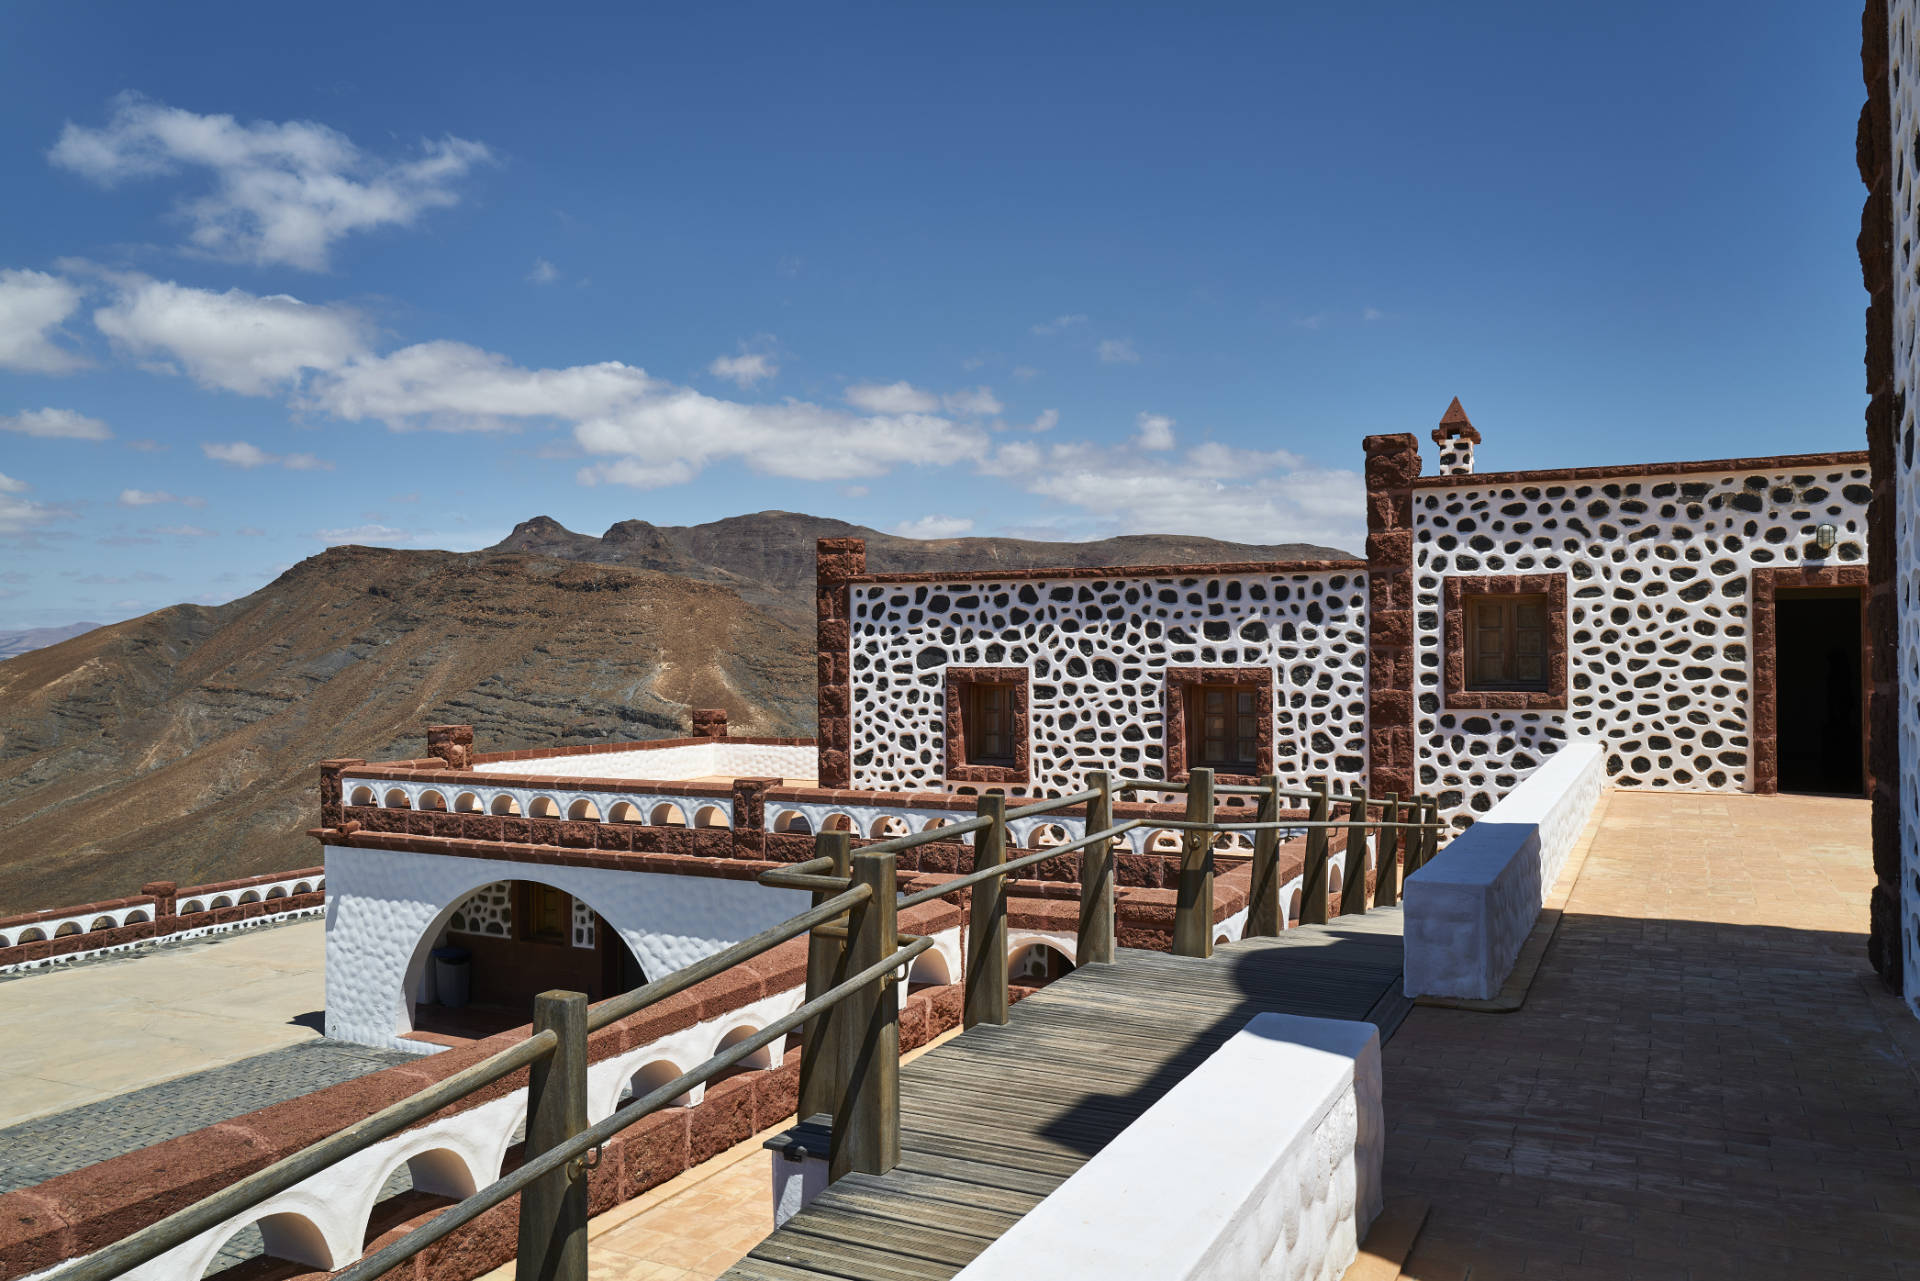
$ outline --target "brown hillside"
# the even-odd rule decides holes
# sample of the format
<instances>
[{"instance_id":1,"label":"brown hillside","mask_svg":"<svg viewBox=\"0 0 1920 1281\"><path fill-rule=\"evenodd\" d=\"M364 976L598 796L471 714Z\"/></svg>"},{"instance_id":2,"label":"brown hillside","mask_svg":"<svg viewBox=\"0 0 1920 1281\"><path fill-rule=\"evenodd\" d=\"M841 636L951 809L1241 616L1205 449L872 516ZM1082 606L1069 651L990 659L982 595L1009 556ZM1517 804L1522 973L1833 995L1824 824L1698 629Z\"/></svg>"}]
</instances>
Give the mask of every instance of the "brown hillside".
<instances>
[{"instance_id":1,"label":"brown hillside","mask_svg":"<svg viewBox=\"0 0 1920 1281\"><path fill-rule=\"evenodd\" d=\"M690 705L725 707L742 733L809 733L812 720L812 639L717 587L636 569L520 555L442 553L341 547L304 562L258 593L218 608L177 605L0 664L0 913L127 894L147 879L210 880L313 863L319 850L301 833L314 822L314 763L329 756L418 756L428 722L471 722L482 747L668 736L682 731Z\"/></svg>"}]
</instances>

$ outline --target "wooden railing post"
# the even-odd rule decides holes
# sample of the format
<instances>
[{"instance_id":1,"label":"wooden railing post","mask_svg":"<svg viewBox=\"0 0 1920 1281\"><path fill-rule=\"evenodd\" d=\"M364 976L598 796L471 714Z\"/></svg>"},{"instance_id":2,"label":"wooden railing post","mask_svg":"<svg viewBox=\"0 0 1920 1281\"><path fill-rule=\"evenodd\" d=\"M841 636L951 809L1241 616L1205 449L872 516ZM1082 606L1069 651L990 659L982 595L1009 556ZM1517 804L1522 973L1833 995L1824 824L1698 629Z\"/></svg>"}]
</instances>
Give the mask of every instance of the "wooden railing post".
<instances>
[{"instance_id":1,"label":"wooden railing post","mask_svg":"<svg viewBox=\"0 0 1920 1281\"><path fill-rule=\"evenodd\" d=\"M533 1063L530 1068L525 1154L530 1160L576 1136L587 1124L587 997L579 992L549 991L535 997L533 1032L552 1030L558 1038L554 1053ZM530 1184L522 1191L518 1222L517 1281L586 1281L588 1192L586 1172L577 1160Z\"/></svg>"},{"instance_id":2,"label":"wooden railing post","mask_svg":"<svg viewBox=\"0 0 1920 1281\"><path fill-rule=\"evenodd\" d=\"M802 1120L814 1114L831 1112L841 1089L834 1022L839 1010L831 1007L804 1024L797 1116ZM842 981L848 972L845 966L845 944L840 938L823 936L817 929L809 934L805 1000L811 1001ZM819 832L815 838L815 856L833 858L831 874L843 878L849 875L851 834L847 832ZM818 906L832 896L823 891L813 891L811 905Z\"/></svg>"},{"instance_id":3,"label":"wooden railing post","mask_svg":"<svg viewBox=\"0 0 1920 1281\"><path fill-rule=\"evenodd\" d=\"M1081 896L1076 965L1113 963L1115 948L1115 859L1110 838L1084 847L1082 851ZM1113 826L1113 779L1108 771L1097 771L1090 774L1088 784L1100 793L1086 808L1086 834L1091 835Z\"/></svg>"},{"instance_id":4,"label":"wooden railing post","mask_svg":"<svg viewBox=\"0 0 1920 1281\"><path fill-rule=\"evenodd\" d=\"M898 1002L894 972L889 971L844 999L838 1024L843 1087L833 1120L829 1166L830 1183L851 1172L883 1175L897 1164L900 1156ZM897 935L895 856L857 852L850 859L853 883L871 886L872 896L849 912L846 970L852 974L878 964L895 950Z\"/></svg>"},{"instance_id":5,"label":"wooden railing post","mask_svg":"<svg viewBox=\"0 0 1920 1281\"><path fill-rule=\"evenodd\" d=\"M1395 906L1398 902L1400 829L1393 825L1399 821L1401 812L1397 793L1386 793L1382 815L1382 824L1378 841L1378 868L1375 891L1375 905L1381 907Z\"/></svg>"},{"instance_id":6,"label":"wooden railing post","mask_svg":"<svg viewBox=\"0 0 1920 1281\"><path fill-rule=\"evenodd\" d=\"M1343 862L1343 878L1340 915L1363 914L1367 909L1366 875L1368 855L1367 823L1369 800L1363 787L1358 796L1350 803L1348 813L1349 823L1346 829L1346 850Z\"/></svg>"},{"instance_id":7,"label":"wooden railing post","mask_svg":"<svg viewBox=\"0 0 1920 1281\"><path fill-rule=\"evenodd\" d=\"M1330 829L1324 825L1330 818L1331 803L1326 779L1309 780L1309 789L1315 794L1309 802L1309 822L1318 826L1309 826L1303 864L1303 884L1299 919L1301 924L1324 924L1328 921L1329 869L1328 849Z\"/></svg>"},{"instance_id":8,"label":"wooden railing post","mask_svg":"<svg viewBox=\"0 0 1920 1281\"><path fill-rule=\"evenodd\" d=\"M1179 956L1204 957L1212 955L1213 903L1213 830L1203 829L1184 831L1178 881L1172 953ZM1189 771L1185 816L1188 822L1212 823L1214 819L1214 776L1211 768L1200 767Z\"/></svg>"},{"instance_id":9,"label":"wooden railing post","mask_svg":"<svg viewBox=\"0 0 1920 1281\"><path fill-rule=\"evenodd\" d=\"M1247 923L1242 937L1276 937L1283 931L1278 876L1278 853L1281 841L1278 828L1265 828L1254 833ZM1255 821L1263 823L1278 823L1281 806L1278 776L1269 774L1260 779L1260 786L1265 789L1259 800Z\"/></svg>"},{"instance_id":10,"label":"wooden railing post","mask_svg":"<svg viewBox=\"0 0 1920 1281\"><path fill-rule=\"evenodd\" d=\"M981 1023L1004 1025L1008 1019L1007 891L1004 877L993 877L973 886L970 891L969 947L966 966L964 998L964 1025L967 1029ZM976 814L994 819L991 825L974 833L974 870L1004 864L1006 847L1005 796L984 794L977 799Z\"/></svg>"}]
</instances>

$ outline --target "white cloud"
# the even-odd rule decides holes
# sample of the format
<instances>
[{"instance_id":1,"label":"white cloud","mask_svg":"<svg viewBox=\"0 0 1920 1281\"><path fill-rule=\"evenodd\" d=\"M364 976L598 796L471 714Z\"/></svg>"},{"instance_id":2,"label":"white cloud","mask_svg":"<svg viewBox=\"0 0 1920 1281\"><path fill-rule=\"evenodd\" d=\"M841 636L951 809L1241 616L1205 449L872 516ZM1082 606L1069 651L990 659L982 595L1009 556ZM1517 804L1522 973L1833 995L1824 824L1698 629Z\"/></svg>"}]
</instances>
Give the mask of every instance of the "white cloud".
<instances>
[{"instance_id":1,"label":"white cloud","mask_svg":"<svg viewBox=\"0 0 1920 1281\"><path fill-rule=\"evenodd\" d=\"M117 277L115 298L94 314L95 325L121 349L138 358L158 359L157 371L174 372L177 366L202 385L249 395L266 395L297 386L310 371L335 370L366 349L366 322L345 307L308 304L286 295L257 296L235 288L221 294L137 276Z\"/></svg>"},{"instance_id":2,"label":"white cloud","mask_svg":"<svg viewBox=\"0 0 1920 1281\"><path fill-rule=\"evenodd\" d=\"M64 278L30 270L0 269L0 367L25 372L58 374L84 367L89 361L51 341L61 324L81 306L82 289Z\"/></svg>"},{"instance_id":3,"label":"white cloud","mask_svg":"<svg viewBox=\"0 0 1920 1281\"><path fill-rule=\"evenodd\" d=\"M537 284L549 284L558 280L560 274L557 268L549 261L537 256L527 278L529 282Z\"/></svg>"},{"instance_id":4,"label":"white cloud","mask_svg":"<svg viewBox=\"0 0 1920 1281\"><path fill-rule=\"evenodd\" d=\"M112 433L104 422L70 410L47 408L0 416L0 431L7 431L43 438L71 439L96 441L110 439Z\"/></svg>"},{"instance_id":5,"label":"white cloud","mask_svg":"<svg viewBox=\"0 0 1920 1281\"><path fill-rule=\"evenodd\" d=\"M1053 336L1064 332L1069 329L1086 324L1089 318L1084 314L1066 314L1055 317L1051 320L1033 325L1030 331L1037 336Z\"/></svg>"},{"instance_id":6,"label":"white cloud","mask_svg":"<svg viewBox=\"0 0 1920 1281\"><path fill-rule=\"evenodd\" d=\"M237 535L245 537L265 537L267 532L263 529L252 526L240 527L235 531Z\"/></svg>"},{"instance_id":7,"label":"white cloud","mask_svg":"<svg viewBox=\"0 0 1920 1281\"><path fill-rule=\"evenodd\" d=\"M1058 424L1060 416L1058 411L1054 409L1046 409L1039 414L1029 428L1032 432L1043 432L1051 430Z\"/></svg>"},{"instance_id":8,"label":"white cloud","mask_svg":"<svg viewBox=\"0 0 1920 1281\"><path fill-rule=\"evenodd\" d=\"M1123 363L1130 364L1139 362L1140 358L1129 339L1104 339L1097 345L1097 355L1100 362L1110 364Z\"/></svg>"},{"instance_id":9,"label":"white cloud","mask_svg":"<svg viewBox=\"0 0 1920 1281\"><path fill-rule=\"evenodd\" d=\"M889 384L854 384L847 387L844 393L845 402L861 410L878 414L929 414L937 412L941 406L940 398L931 392L916 388L905 380Z\"/></svg>"},{"instance_id":10,"label":"white cloud","mask_svg":"<svg viewBox=\"0 0 1920 1281\"><path fill-rule=\"evenodd\" d=\"M1377 309L1372 307L1363 308L1362 316L1363 320L1371 322L1383 319L1384 313Z\"/></svg>"},{"instance_id":11,"label":"white cloud","mask_svg":"<svg viewBox=\"0 0 1920 1281\"><path fill-rule=\"evenodd\" d=\"M201 115L125 93L116 99L108 125L95 129L68 122L48 155L51 162L109 187L121 181L204 168L213 179L210 192L179 204L194 250L259 265L278 264L324 271L333 242L353 232L413 223L422 213L459 202L453 184L493 157L483 144L453 137L422 141L412 159L392 160L369 156L343 134L313 121L239 123L230 115Z\"/></svg>"},{"instance_id":12,"label":"white cloud","mask_svg":"<svg viewBox=\"0 0 1920 1281\"><path fill-rule=\"evenodd\" d=\"M178 537L196 538L217 537L215 531L188 524L148 528L141 532Z\"/></svg>"},{"instance_id":13,"label":"white cloud","mask_svg":"<svg viewBox=\"0 0 1920 1281\"><path fill-rule=\"evenodd\" d=\"M383 356L364 355L315 380L299 404L351 421L378 420L397 430L504 430L517 418L588 419L665 388L641 369L615 361L556 369L529 370L513 365L506 357L458 342L436 341L412 345Z\"/></svg>"},{"instance_id":14,"label":"white cloud","mask_svg":"<svg viewBox=\"0 0 1920 1281\"><path fill-rule=\"evenodd\" d=\"M0 473L0 493L22 493L29 487L26 483Z\"/></svg>"},{"instance_id":15,"label":"white cloud","mask_svg":"<svg viewBox=\"0 0 1920 1281\"><path fill-rule=\"evenodd\" d=\"M1153 532L1194 534L1245 542L1307 541L1355 550L1364 542L1364 482L1356 471L1317 468L1289 451L1252 451L1205 443L1174 457L1127 447L1110 448L1083 442L1064 442L1046 448L1027 441L1003 445L980 470L1006 479L1029 492L1083 513L1082 536Z\"/></svg>"},{"instance_id":16,"label":"white cloud","mask_svg":"<svg viewBox=\"0 0 1920 1281\"><path fill-rule=\"evenodd\" d=\"M315 530L306 537L332 546L345 544L421 548L435 548L458 551L473 550L496 543L505 536L506 530L472 530L460 532L432 531L394 527L376 522L350 527Z\"/></svg>"},{"instance_id":17,"label":"white cloud","mask_svg":"<svg viewBox=\"0 0 1920 1281\"><path fill-rule=\"evenodd\" d=\"M165 491L146 491L128 487L120 493L118 500L122 506L136 507L168 503L176 501L175 496Z\"/></svg>"},{"instance_id":18,"label":"white cloud","mask_svg":"<svg viewBox=\"0 0 1920 1281\"><path fill-rule=\"evenodd\" d=\"M945 395L942 400L948 411L959 415L980 417L998 415L1004 408L988 387L981 386Z\"/></svg>"},{"instance_id":19,"label":"white cloud","mask_svg":"<svg viewBox=\"0 0 1920 1281\"><path fill-rule=\"evenodd\" d=\"M25 482L0 473L0 536L14 536L25 535L64 514L57 509L21 496L30 488Z\"/></svg>"},{"instance_id":20,"label":"white cloud","mask_svg":"<svg viewBox=\"0 0 1920 1281\"><path fill-rule=\"evenodd\" d=\"M744 352L738 355L716 357L708 367L708 372L716 376L730 380L744 388L750 387L777 374L778 366L769 354L758 352Z\"/></svg>"},{"instance_id":21,"label":"white cloud","mask_svg":"<svg viewBox=\"0 0 1920 1281\"><path fill-rule=\"evenodd\" d=\"M927 540L947 539L957 537L972 529L974 523L971 519L932 514L913 520L899 523L892 527L891 532L904 537Z\"/></svg>"},{"instance_id":22,"label":"white cloud","mask_svg":"<svg viewBox=\"0 0 1920 1281\"><path fill-rule=\"evenodd\" d=\"M1011 372L1015 379L1022 382L1029 381L1038 376L1039 370L1030 366L1020 365L1014 367Z\"/></svg>"},{"instance_id":23,"label":"white cloud","mask_svg":"<svg viewBox=\"0 0 1920 1281\"><path fill-rule=\"evenodd\" d=\"M289 470L305 471L312 470L332 470L334 465L308 453L298 453L282 457L267 452L248 442L238 441L225 443L203 442L200 449L210 459L249 469L262 466L278 464Z\"/></svg>"},{"instance_id":24,"label":"white cloud","mask_svg":"<svg viewBox=\"0 0 1920 1281\"><path fill-rule=\"evenodd\" d=\"M1160 451L1171 450L1175 444L1173 432L1174 420L1167 416L1141 412L1137 418L1138 434L1136 438L1137 445L1144 450Z\"/></svg>"},{"instance_id":25,"label":"white cloud","mask_svg":"<svg viewBox=\"0 0 1920 1281\"><path fill-rule=\"evenodd\" d=\"M210 459L249 469L278 461L276 457L248 442L238 441L227 443L202 442L201 450Z\"/></svg>"}]
</instances>

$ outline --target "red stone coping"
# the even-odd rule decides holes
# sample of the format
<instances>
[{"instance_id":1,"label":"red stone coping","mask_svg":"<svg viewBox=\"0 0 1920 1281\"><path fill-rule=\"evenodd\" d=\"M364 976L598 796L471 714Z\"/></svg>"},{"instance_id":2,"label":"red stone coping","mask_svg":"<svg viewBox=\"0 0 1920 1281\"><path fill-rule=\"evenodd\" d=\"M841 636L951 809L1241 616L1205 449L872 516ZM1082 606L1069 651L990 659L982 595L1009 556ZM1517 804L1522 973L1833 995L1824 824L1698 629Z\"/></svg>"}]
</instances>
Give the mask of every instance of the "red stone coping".
<instances>
[{"instance_id":1,"label":"red stone coping","mask_svg":"<svg viewBox=\"0 0 1920 1281\"><path fill-rule=\"evenodd\" d=\"M99 1249L527 1038L525 1026L468 1045L382 1070L0 1196L0 1281L16 1278ZM797 1103L799 1056L795 1050L777 1070L748 1071L710 1084L700 1105L662 1110L611 1139L589 1181L590 1213L602 1213L792 1116ZM601 1061L805 983L807 942L802 936L590 1036L589 1061ZM412 1273L414 1281L468 1281L510 1260L514 1250L518 1205L517 1195L422 1254ZM916 1048L961 1020L962 990L957 984L915 993L901 1012L901 1049ZM932 903L900 913L901 930L933 934L960 924L960 913L946 904ZM526 1068L424 1119L414 1129L526 1088ZM368 1251L415 1225L416 1220L388 1229Z\"/></svg>"},{"instance_id":2,"label":"red stone coping","mask_svg":"<svg viewBox=\"0 0 1920 1281\"><path fill-rule=\"evenodd\" d=\"M475 765L581 755L592 755L623 752L661 750L674 747L708 745L718 742L751 746L816 746L817 739L805 737L753 737L729 735L722 739L711 737L687 737L580 745L483 753L476 753L472 758ZM380 762L375 765L400 765L402 762ZM435 758L435 765L444 764Z\"/></svg>"},{"instance_id":3,"label":"red stone coping","mask_svg":"<svg viewBox=\"0 0 1920 1281\"><path fill-rule=\"evenodd\" d=\"M453 790L472 790L477 786L520 786L569 791L650 791L731 799L732 784L676 780L493 773L451 770L436 759L432 768L412 768L404 765L353 766L342 769L342 778L431 783ZM723 741L707 739L700 742Z\"/></svg>"},{"instance_id":4,"label":"red stone coping","mask_svg":"<svg viewBox=\"0 0 1920 1281\"><path fill-rule=\"evenodd\" d=\"M1646 478L1669 475L1796 470L1865 466L1869 460L1867 450L1731 459L1639 464L1474 474L1422 475L1411 480L1415 488L1469 488Z\"/></svg>"},{"instance_id":5,"label":"red stone coping","mask_svg":"<svg viewBox=\"0 0 1920 1281\"><path fill-rule=\"evenodd\" d=\"M1058 579L1115 579L1204 577L1226 574L1265 573L1362 572L1369 566L1364 559L1337 558L1324 560L1223 562L1205 562L1181 565L1164 564L993 570L920 571L854 575L837 581L852 584L977 583Z\"/></svg>"},{"instance_id":6,"label":"red stone coping","mask_svg":"<svg viewBox=\"0 0 1920 1281\"><path fill-rule=\"evenodd\" d=\"M291 871L267 874L194 886L177 888L173 896L176 900L201 897L237 889L244 889L281 882L324 877L325 871L323 865Z\"/></svg>"},{"instance_id":7,"label":"red stone coping","mask_svg":"<svg viewBox=\"0 0 1920 1281\"><path fill-rule=\"evenodd\" d=\"M769 787L763 794L765 803L792 802L853 807L943 810L973 814L979 797L945 792L926 793L795 787ZM1115 818L1183 818L1184 802L1114 801ZM1216 796L1216 812L1229 812L1256 806L1257 798L1247 794ZM1085 805L1062 807L1043 818L1085 818ZM1050 798L1008 794L1007 805L1010 810ZM1305 817L1305 811L1283 812L1282 817Z\"/></svg>"},{"instance_id":8,"label":"red stone coping","mask_svg":"<svg viewBox=\"0 0 1920 1281\"><path fill-rule=\"evenodd\" d=\"M316 891L193 913L161 915L152 920L99 931L89 931L0 949L0 966L8 966L165 937L190 930L285 914L325 905L325 892Z\"/></svg>"},{"instance_id":9,"label":"red stone coping","mask_svg":"<svg viewBox=\"0 0 1920 1281\"><path fill-rule=\"evenodd\" d=\"M46 909L0 918L0 929L30 926L41 922L93 915L138 906L152 906L158 902L153 895L137 895L113 900L106 900L53 909Z\"/></svg>"}]
</instances>

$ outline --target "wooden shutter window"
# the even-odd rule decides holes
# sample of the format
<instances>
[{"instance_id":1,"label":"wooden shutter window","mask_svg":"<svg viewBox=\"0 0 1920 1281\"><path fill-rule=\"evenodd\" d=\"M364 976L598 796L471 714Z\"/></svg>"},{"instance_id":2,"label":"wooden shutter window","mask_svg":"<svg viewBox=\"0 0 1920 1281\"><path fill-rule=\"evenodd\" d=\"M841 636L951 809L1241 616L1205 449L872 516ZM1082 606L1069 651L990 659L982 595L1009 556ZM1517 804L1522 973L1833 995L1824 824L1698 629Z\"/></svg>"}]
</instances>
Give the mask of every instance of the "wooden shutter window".
<instances>
[{"instance_id":1,"label":"wooden shutter window","mask_svg":"<svg viewBox=\"0 0 1920 1281\"><path fill-rule=\"evenodd\" d=\"M1258 773L1259 748L1257 699L1264 691L1237 685L1189 686L1187 706L1189 765L1209 767L1226 773L1251 774Z\"/></svg>"},{"instance_id":2,"label":"wooden shutter window","mask_svg":"<svg viewBox=\"0 0 1920 1281\"><path fill-rule=\"evenodd\" d=\"M1545 595L1468 596L1464 601L1468 635L1468 690L1547 690L1549 686L1549 606Z\"/></svg>"},{"instance_id":3,"label":"wooden shutter window","mask_svg":"<svg viewBox=\"0 0 1920 1281\"><path fill-rule=\"evenodd\" d=\"M967 687L967 697L965 737L967 764L1013 766L1015 759L1013 724L1015 692L1012 686L1004 684L975 684Z\"/></svg>"}]
</instances>

